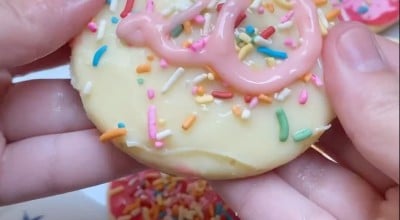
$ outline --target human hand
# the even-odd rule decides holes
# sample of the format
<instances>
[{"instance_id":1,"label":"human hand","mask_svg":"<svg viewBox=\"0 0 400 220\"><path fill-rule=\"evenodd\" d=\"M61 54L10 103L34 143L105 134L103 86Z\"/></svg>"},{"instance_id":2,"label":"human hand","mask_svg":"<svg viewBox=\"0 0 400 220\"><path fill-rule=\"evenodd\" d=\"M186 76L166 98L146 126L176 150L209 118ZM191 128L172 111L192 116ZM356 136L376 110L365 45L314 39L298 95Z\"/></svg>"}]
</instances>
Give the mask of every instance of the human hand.
<instances>
[{"instance_id":1,"label":"human hand","mask_svg":"<svg viewBox=\"0 0 400 220\"><path fill-rule=\"evenodd\" d=\"M67 43L73 36L77 35L103 5L105 1L91 0L44 0L40 1L22 0L0 0L0 24L1 28L0 37L0 96L0 205L12 203L65 192L104 182L129 173L140 167L136 162L113 147L99 143L97 132L87 118L83 109L78 95L66 80L38 80L15 84L10 84L12 76L59 65L68 62L70 52Z\"/></svg>"},{"instance_id":2,"label":"human hand","mask_svg":"<svg viewBox=\"0 0 400 220\"><path fill-rule=\"evenodd\" d=\"M320 141L319 146L339 163L334 163L312 150L308 150L304 155L286 165L266 174L248 179L231 181L214 182L213 186L242 219L289 219L348 219L355 220L378 219L399 219L399 45L372 34L364 27L354 23L339 25L331 30L325 42L323 56L327 92L339 120L334 122L332 128Z\"/></svg>"}]
</instances>

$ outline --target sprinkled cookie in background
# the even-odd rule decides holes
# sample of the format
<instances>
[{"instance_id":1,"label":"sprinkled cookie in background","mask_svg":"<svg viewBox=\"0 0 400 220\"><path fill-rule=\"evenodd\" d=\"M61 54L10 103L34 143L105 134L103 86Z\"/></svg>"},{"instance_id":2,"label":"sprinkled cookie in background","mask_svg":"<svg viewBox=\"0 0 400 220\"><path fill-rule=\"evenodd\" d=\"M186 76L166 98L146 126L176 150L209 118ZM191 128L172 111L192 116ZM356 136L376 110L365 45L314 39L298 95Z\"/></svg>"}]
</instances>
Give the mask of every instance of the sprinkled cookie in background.
<instances>
[{"instance_id":1,"label":"sprinkled cookie in background","mask_svg":"<svg viewBox=\"0 0 400 220\"><path fill-rule=\"evenodd\" d=\"M333 5L335 9L339 10L340 15L339 18L343 21L356 21L361 22L369 26L372 30L376 32L380 32L384 30L399 21L399 0L330 0ZM328 0L314 0L319 1L323 2Z\"/></svg>"},{"instance_id":2,"label":"sprinkled cookie in background","mask_svg":"<svg viewBox=\"0 0 400 220\"><path fill-rule=\"evenodd\" d=\"M176 219L189 220L200 220L204 219L213 220L237 220L239 219L235 214L221 199L212 189L206 181L166 175L156 171L148 170L140 173L119 179L111 182L108 192L108 204L111 220L172 220Z\"/></svg>"},{"instance_id":3,"label":"sprinkled cookie in background","mask_svg":"<svg viewBox=\"0 0 400 220\"><path fill-rule=\"evenodd\" d=\"M112 0L106 2L103 11L89 23L87 29L73 42L72 69L72 84L80 93L87 115L101 132L100 140L113 142L117 147L145 165L170 174L201 177L207 179L229 179L257 175L284 164L298 156L311 146L329 126L330 120L334 117L324 92L322 64L319 59L323 38L334 24L338 15L328 3L320 4L312 0L300 0L289 2L282 0L227 0L223 2L216 0L135 0Z\"/></svg>"}]
</instances>

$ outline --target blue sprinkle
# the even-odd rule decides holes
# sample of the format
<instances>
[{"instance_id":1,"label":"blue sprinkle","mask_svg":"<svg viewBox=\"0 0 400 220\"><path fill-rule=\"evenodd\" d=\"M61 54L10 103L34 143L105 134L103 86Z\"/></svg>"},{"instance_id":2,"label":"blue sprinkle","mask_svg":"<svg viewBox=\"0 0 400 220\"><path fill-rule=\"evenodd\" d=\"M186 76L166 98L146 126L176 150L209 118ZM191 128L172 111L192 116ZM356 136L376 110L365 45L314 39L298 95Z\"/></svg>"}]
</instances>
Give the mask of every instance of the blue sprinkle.
<instances>
[{"instance_id":1,"label":"blue sprinkle","mask_svg":"<svg viewBox=\"0 0 400 220\"><path fill-rule=\"evenodd\" d=\"M106 4L110 5L111 4L111 0L106 0Z\"/></svg>"},{"instance_id":2,"label":"blue sprinkle","mask_svg":"<svg viewBox=\"0 0 400 220\"><path fill-rule=\"evenodd\" d=\"M123 122L119 122L117 126L119 127L117 128L126 128L126 126Z\"/></svg>"},{"instance_id":3,"label":"blue sprinkle","mask_svg":"<svg viewBox=\"0 0 400 220\"><path fill-rule=\"evenodd\" d=\"M255 32L255 28L251 25L247 25L245 28L246 33L249 35L254 35Z\"/></svg>"},{"instance_id":4,"label":"blue sprinkle","mask_svg":"<svg viewBox=\"0 0 400 220\"><path fill-rule=\"evenodd\" d=\"M258 52L271 57L278 59L287 59L288 57L287 53L282 51L273 50L269 48L261 46L262 47L258 47L257 50Z\"/></svg>"},{"instance_id":5,"label":"blue sprinkle","mask_svg":"<svg viewBox=\"0 0 400 220\"><path fill-rule=\"evenodd\" d=\"M233 220L233 217L227 212L226 211L223 215L226 219L227 220Z\"/></svg>"},{"instance_id":6,"label":"blue sprinkle","mask_svg":"<svg viewBox=\"0 0 400 220\"><path fill-rule=\"evenodd\" d=\"M97 67L99 64L101 58L104 54L107 51L108 47L107 45L104 45L98 49L95 53L94 57L93 58L92 65L95 67Z\"/></svg>"},{"instance_id":7,"label":"blue sprinkle","mask_svg":"<svg viewBox=\"0 0 400 220\"><path fill-rule=\"evenodd\" d=\"M173 29L170 34L171 34L172 38L176 38L180 36L180 35L183 31L183 27L184 29L183 25L179 25Z\"/></svg>"},{"instance_id":8,"label":"blue sprinkle","mask_svg":"<svg viewBox=\"0 0 400 220\"><path fill-rule=\"evenodd\" d=\"M117 24L119 21L120 20L116 17L114 15L111 19L111 21L113 24Z\"/></svg>"},{"instance_id":9,"label":"blue sprinkle","mask_svg":"<svg viewBox=\"0 0 400 220\"><path fill-rule=\"evenodd\" d=\"M217 215L221 215L223 212L224 208L222 204L218 202L215 207L215 214Z\"/></svg>"},{"instance_id":10,"label":"blue sprinkle","mask_svg":"<svg viewBox=\"0 0 400 220\"><path fill-rule=\"evenodd\" d=\"M369 9L368 6L364 5L362 5L358 7L357 12L359 14L363 14L367 13Z\"/></svg>"}]
</instances>

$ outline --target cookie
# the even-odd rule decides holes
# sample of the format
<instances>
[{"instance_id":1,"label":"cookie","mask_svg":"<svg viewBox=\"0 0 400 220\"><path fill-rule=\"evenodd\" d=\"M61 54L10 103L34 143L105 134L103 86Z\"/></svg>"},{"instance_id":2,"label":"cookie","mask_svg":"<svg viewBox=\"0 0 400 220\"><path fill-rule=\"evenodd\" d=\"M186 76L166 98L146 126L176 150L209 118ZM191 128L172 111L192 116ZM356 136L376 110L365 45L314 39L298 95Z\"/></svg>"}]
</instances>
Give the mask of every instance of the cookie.
<instances>
[{"instance_id":1,"label":"cookie","mask_svg":"<svg viewBox=\"0 0 400 220\"><path fill-rule=\"evenodd\" d=\"M142 172L112 181L109 188L107 197L110 220L154 220L158 219L167 220L179 219L196 220L206 219L213 220L221 219L232 220L238 220L239 218L224 202L213 190L209 184L204 180L189 178L177 177L164 174L154 170L147 170Z\"/></svg>"},{"instance_id":2,"label":"cookie","mask_svg":"<svg viewBox=\"0 0 400 220\"><path fill-rule=\"evenodd\" d=\"M371 30L376 32L380 32L386 29L392 25L398 22L399 18L399 0L331 0L333 7L341 12L339 18L343 21L357 21L365 24L369 26Z\"/></svg>"},{"instance_id":3,"label":"cookie","mask_svg":"<svg viewBox=\"0 0 400 220\"><path fill-rule=\"evenodd\" d=\"M100 141L109 141L141 163L169 174L201 177L207 179L230 179L258 175L289 162L301 154L317 141L321 134L330 127L329 123L334 116L325 94L323 80L323 68L320 59L323 38L335 22L338 15L328 13L333 9L327 4L317 7L313 0L300 0L290 3L284 0L229 0L222 2L214 0L149 0L123 1L113 0L105 3L104 9L89 23L87 28L74 40L71 66L72 72L72 84L79 92L85 109L89 118L101 132Z\"/></svg>"}]
</instances>

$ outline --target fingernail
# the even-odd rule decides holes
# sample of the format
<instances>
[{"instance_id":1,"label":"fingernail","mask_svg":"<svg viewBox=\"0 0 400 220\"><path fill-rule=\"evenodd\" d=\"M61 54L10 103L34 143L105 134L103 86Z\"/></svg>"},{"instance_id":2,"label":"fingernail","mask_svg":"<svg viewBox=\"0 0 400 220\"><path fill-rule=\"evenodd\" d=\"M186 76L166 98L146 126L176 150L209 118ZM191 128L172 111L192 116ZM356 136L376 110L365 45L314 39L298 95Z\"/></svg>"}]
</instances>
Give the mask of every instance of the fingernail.
<instances>
[{"instance_id":1,"label":"fingernail","mask_svg":"<svg viewBox=\"0 0 400 220\"><path fill-rule=\"evenodd\" d=\"M377 44L376 40L374 36L367 28L363 27L357 27L348 30L342 34L339 38L338 43L338 52L345 64L347 64L349 68L354 69L360 72L372 72L381 71L387 69L387 65L385 60Z\"/></svg>"}]
</instances>

